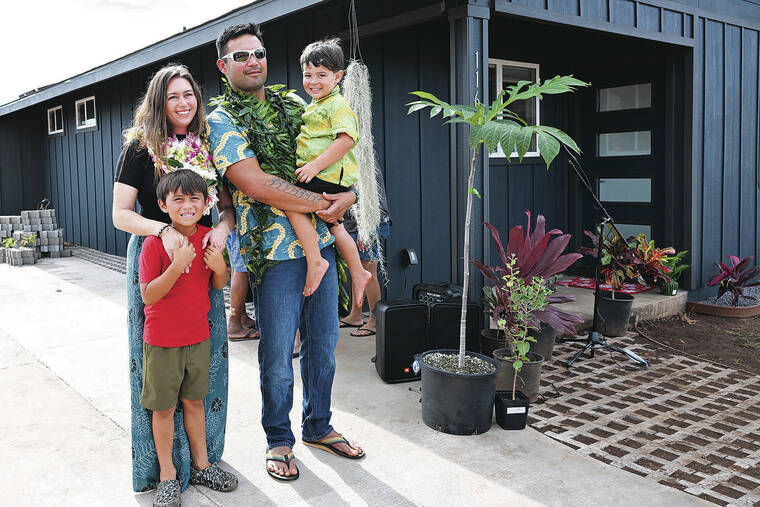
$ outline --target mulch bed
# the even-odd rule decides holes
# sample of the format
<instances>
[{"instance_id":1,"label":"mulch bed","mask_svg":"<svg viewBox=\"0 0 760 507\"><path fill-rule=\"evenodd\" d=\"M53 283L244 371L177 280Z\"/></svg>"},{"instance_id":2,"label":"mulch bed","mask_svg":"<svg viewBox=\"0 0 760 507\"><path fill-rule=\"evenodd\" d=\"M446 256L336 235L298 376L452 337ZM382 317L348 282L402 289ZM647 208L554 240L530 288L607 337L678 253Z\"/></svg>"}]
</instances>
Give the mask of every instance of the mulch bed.
<instances>
[{"instance_id":1,"label":"mulch bed","mask_svg":"<svg viewBox=\"0 0 760 507\"><path fill-rule=\"evenodd\" d=\"M714 362L760 374L760 316L745 318L729 318L691 313L673 316L665 319L640 323L638 327L646 335L660 343L708 361Z\"/></svg>"},{"instance_id":2,"label":"mulch bed","mask_svg":"<svg viewBox=\"0 0 760 507\"><path fill-rule=\"evenodd\" d=\"M552 360L543 367L541 395L547 396L554 392L552 384L561 395L556 398L543 397L530 407L529 420L531 427L576 450L608 464L651 479L720 505L756 505L760 500L760 375L718 365L706 360L694 359L631 333L624 337L607 339L610 344L629 349L650 361L650 369L645 369L622 355L597 350L594 358L584 357L568 369L563 365L583 344L569 342L557 343ZM673 333L677 341L690 341ZM720 339L713 337L711 341L720 347ZM709 348L700 352L711 355ZM647 327L654 334L654 327Z\"/></svg>"}]
</instances>

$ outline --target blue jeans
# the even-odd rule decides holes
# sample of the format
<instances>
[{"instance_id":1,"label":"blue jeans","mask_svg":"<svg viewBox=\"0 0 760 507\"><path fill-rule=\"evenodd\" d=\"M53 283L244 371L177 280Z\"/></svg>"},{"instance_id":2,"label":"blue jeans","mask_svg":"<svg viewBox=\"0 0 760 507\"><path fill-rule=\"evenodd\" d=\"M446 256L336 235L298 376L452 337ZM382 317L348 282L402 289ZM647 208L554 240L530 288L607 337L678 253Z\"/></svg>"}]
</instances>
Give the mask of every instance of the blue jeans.
<instances>
[{"instance_id":1,"label":"blue jeans","mask_svg":"<svg viewBox=\"0 0 760 507\"><path fill-rule=\"evenodd\" d=\"M289 416L293 401L293 378L292 355L296 330L300 329L301 342L300 362L303 390L302 425L302 439L311 441L325 438L332 430L330 405L335 366L334 351L338 341L338 293L334 248L330 245L321 250L321 255L330 265L316 292L306 299L302 294L306 273L306 258L283 261L266 270L259 285L254 290L254 304L261 337L258 350L262 399L262 425L266 433L268 449L280 446L294 447L295 441L291 428Z\"/></svg>"}]
</instances>

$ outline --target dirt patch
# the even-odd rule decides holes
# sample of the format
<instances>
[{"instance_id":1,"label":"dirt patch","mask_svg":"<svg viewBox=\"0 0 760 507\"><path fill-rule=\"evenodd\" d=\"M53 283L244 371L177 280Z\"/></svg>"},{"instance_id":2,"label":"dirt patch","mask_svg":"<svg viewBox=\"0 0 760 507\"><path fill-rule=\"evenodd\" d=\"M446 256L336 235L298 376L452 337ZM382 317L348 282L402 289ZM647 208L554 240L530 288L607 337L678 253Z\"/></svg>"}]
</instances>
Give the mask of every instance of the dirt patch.
<instances>
[{"instance_id":1,"label":"dirt patch","mask_svg":"<svg viewBox=\"0 0 760 507\"><path fill-rule=\"evenodd\" d=\"M688 313L683 315L675 316L660 320L639 323L639 329L645 334L656 341L674 348L679 351L694 355L706 361L714 361L728 366L745 370L760 374L760 316L738 319Z\"/></svg>"}]
</instances>

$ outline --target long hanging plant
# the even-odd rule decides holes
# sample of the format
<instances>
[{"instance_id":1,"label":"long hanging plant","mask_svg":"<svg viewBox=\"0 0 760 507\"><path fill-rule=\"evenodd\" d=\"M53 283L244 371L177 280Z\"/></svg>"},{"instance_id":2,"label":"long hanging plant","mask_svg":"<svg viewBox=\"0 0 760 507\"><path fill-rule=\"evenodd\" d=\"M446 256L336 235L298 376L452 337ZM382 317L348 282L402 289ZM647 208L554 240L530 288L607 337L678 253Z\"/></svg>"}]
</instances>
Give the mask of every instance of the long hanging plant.
<instances>
[{"instance_id":1,"label":"long hanging plant","mask_svg":"<svg viewBox=\"0 0 760 507\"><path fill-rule=\"evenodd\" d=\"M530 125L517 114L507 107L514 102L533 98L542 99L544 94L561 94L573 91L578 87L590 85L571 76L557 76L544 82L531 83L527 81L522 81L501 91L490 105L480 103L476 96L473 105L451 105L426 92L420 91L410 92L421 99L407 104L409 114L429 107L431 119L439 114L448 119L445 124L464 123L469 124L469 144L473 153L471 161L467 187L468 191L465 216L463 274L463 292L460 325L460 342L458 362L460 368L464 367L465 358L467 297L469 282L469 266L470 230L472 199L473 195L481 196L474 186L474 177L478 156L482 144L493 153L499 146L510 157L515 150L520 161L529 149L534 135L541 155L548 169L550 164L558 154L563 144L576 153L580 153L580 149L570 136L555 127Z\"/></svg>"}]
</instances>

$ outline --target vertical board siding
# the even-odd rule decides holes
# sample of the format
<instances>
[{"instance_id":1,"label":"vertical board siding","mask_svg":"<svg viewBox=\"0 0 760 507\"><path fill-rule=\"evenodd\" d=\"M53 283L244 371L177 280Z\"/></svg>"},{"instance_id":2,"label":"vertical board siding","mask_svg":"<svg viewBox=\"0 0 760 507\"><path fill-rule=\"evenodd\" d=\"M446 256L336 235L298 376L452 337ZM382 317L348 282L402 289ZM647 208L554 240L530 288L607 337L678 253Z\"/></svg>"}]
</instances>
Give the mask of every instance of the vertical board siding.
<instances>
[{"instance_id":1,"label":"vertical board siding","mask_svg":"<svg viewBox=\"0 0 760 507\"><path fill-rule=\"evenodd\" d=\"M712 263L720 259L722 243L716 239L721 238L722 208L724 117L724 37L723 24L705 20L704 27L704 64L705 82L704 87L703 150L702 225L701 248L703 259L701 267L701 280L707 280L712 270Z\"/></svg>"},{"instance_id":2,"label":"vertical board siding","mask_svg":"<svg viewBox=\"0 0 760 507\"><path fill-rule=\"evenodd\" d=\"M721 259L725 259L726 255L737 255L739 247L739 236L740 157L741 144L740 131L742 115L741 104L741 28L730 25L724 25L724 121L722 209L722 221L721 225L722 235L722 244Z\"/></svg>"},{"instance_id":3,"label":"vertical board siding","mask_svg":"<svg viewBox=\"0 0 760 507\"><path fill-rule=\"evenodd\" d=\"M610 13L611 22L622 25L634 27L636 26L636 18L635 5L632 0L611 0L610 7L611 15Z\"/></svg>"},{"instance_id":4,"label":"vertical board siding","mask_svg":"<svg viewBox=\"0 0 760 507\"><path fill-rule=\"evenodd\" d=\"M660 21L660 15L661 9L657 7L652 6L641 3L637 4L636 21L636 27L653 32L661 32Z\"/></svg>"},{"instance_id":5,"label":"vertical board siding","mask_svg":"<svg viewBox=\"0 0 760 507\"><path fill-rule=\"evenodd\" d=\"M666 9L662 9L662 32L668 34L687 37L687 35L684 31L684 23L683 19L684 17L682 13Z\"/></svg>"},{"instance_id":6,"label":"vertical board siding","mask_svg":"<svg viewBox=\"0 0 760 507\"><path fill-rule=\"evenodd\" d=\"M411 297L410 287L421 280L420 265L404 268L396 258L404 248L413 248L418 254L422 251L420 233L421 220L420 193L420 121L431 121L424 118L425 111L408 116L403 105L410 101L409 91L419 90L417 38L415 30L403 30L386 39L384 45L385 61L383 78L385 113L385 140L384 145L386 165L386 188L389 206L396 217L386 253L389 261L387 266L392 285L388 290L389 298ZM393 282L403 278L407 280L406 293L402 294L402 286Z\"/></svg>"},{"instance_id":7,"label":"vertical board siding","mask_svg":"<svg viewBox=\"0 0 760 507\"><path fill-rule=\"evenodd\" d=\"M757 86L758 80L758 32L754 30L742 30L741 107L740 166L739 227L739 254L742 258L754 254L758 234L757 225L757 179L758 119L757 115L759 86Z\"/></svg>"},{"instance_id":8,"label":"vertical board siding","mask_svg":"<svg viewBox=\"0 0 760 507\"><path fill-rule=\"evenodd\" d=\"M581 15L584 17L606 21L609 21L609 5L608 0L586 0L581 2Z\"/></svg>"},{"instance_id":9,"label":"vertical board siding","mask_svg":"<svg viewBox=\"0 0 760 507\"><path fill-rule=\"evenodd\" d=\"M420 118L420 175L421 185L419 197L421 209L420 237L422 241L420 254L423 258L421 280L449 280L451 272L450 257L441 253L449 251L452 240L449 213L452 197L449 182L449 151L448 143L450 127L443 125L441 115L431 120L426 112L416 113ZM444 24L437 24L424 32L425 36L418 36L419 44L418 55L419 89L430 92L439 97L448 97L448 82L440 78L448 72L449 60L447 52L439 50L442 42L448 38L448 26ZM407 101L414 99L410 94ZM399 104L403 113L404 108Z\"/></svg>"},{"instance_id":10,"label":"vertical board siding","mask_svg":"<svg viewBox=\"0 0 760 507\"><path fill-rule=\"evenodd\" d=\"M548 9L554 11L572 15L579 15L579 4L578 0L548 0L547 3Z\"/></svg>"}]
</instances>

